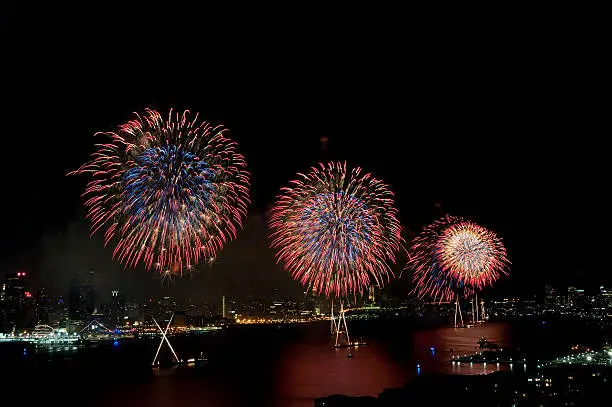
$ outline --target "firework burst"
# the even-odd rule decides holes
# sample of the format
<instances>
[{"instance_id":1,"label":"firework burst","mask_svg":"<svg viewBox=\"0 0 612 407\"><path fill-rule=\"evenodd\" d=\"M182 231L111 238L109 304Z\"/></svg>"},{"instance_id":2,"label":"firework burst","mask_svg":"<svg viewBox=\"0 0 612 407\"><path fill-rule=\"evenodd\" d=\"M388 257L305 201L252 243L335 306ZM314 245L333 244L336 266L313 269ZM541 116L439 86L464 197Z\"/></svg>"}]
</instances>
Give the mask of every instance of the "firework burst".
<instances>
[{"instance_id":1,"label":"firework burst","mask_svg":"<svg viewBox=\"0 0 612 407\"><path fill-rule=\"evenodd\" d=\"M420 297L430 296L443 301L453 299L457 294L469 295L487 286L491 285L507 272L508 261L504 245L494 232L463 218L447 216L427 226L411 243L409 249L409 259L407 267L412 270L413 281L415 285L414 292Z\"/></svg>"},{"instance_id":2,"label":"firework burst","mask_svg":"<svg viewBox=\"0 0 612 407\"><path fill-rule=\"evenodd\" d=\"M237 144L227 137L227 130L221 126L213 127L208 122L198 122L198 114L190 121L189 111L173 114L171 109L166 121L156 110L146 109L143 115L137 114L135 119L120 126L117 132L97 133L109 137L109 142L96 145L97 149L89 162L69 174L86 174L91 177L84 194L92 234L104 229L105 246L112 242L114 246L113 257L127 267L134 267L141 263L148 269L154 268L164 276L171 276L193 268L202 257L213 257L229 241L234 239L244 220L249 202L249 176L243 156L237 152Z\"/></svg>"},{"instance_id":3,"label":"firework burst","mask_svg":"<svg viewBox=\"0 0 612 407\"><path fill-rule=\"evenodd\" d=\"M299 179L291 182L291 187L281 188L281 194L276 198L268 223L271 231L272 247L278 262L303 285L321 294L338 297L350 294L362 293L363 289L373 284L381 286L393 275L388 263L393 263L402 240L392 193L384 183L368 174L362 174L361 168L354 168L347 174L346 163L329 163L314 167L306 174L298 174Z\"/></svg>"}]
</instances>

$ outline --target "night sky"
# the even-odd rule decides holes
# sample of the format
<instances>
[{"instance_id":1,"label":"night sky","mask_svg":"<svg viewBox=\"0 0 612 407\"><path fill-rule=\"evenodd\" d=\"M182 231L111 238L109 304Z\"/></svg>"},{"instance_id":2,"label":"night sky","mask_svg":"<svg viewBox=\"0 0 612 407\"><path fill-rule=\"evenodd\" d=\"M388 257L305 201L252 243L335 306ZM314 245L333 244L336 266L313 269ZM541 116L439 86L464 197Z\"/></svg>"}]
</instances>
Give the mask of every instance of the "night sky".
<instances>
[{"instance_id":1,"label":"night sky","mask_svg":"<svg viewBox=\"0 0 612 407\"><path fill-rule=\"evenodd\" d=\"M360 166L386 181L395 193L400 220L410 234L445 213L468 217L494 230L504 239L512 264L512 274L495 288L502 293L543 293L545 281L561 286L576 282L589 289L610 283L608 261L608 170L602 82L603 60L596 43L575 35L546 30L494 32L462 27L455 31L397 23L372 25L328 18L315 24L296 18L280 19L262 11L256 18L235 20L227 15L178 22L174 15L140 16L86 14L88 18L76 18L62 9L45 10L35 17L15 7L2 10L2 161L3 234L0 249L0 272L29 271L35 285L47 286L57 293L66 293L71 275L96 270L100 291L118 288L133 296L166 294L213 300L222 294L238 295L267 293L276 286L289 296L300 292L300 287L276 266L268 245L263 217L279 188L298 173L322 160L339 159ZM80 196L87 178L64 176L88 159L94 148L94 132L112 129L145 108L189 110L214 123L227 125L246 158L252 175L252 206L246 229L218 255L218 264L200 267L199 275L162 288L152 273L139 269L126 271L111 258L100 237L90 239ZM327 151L321 151L321 136L328 136Z\"/></svg>"}]
</instances>

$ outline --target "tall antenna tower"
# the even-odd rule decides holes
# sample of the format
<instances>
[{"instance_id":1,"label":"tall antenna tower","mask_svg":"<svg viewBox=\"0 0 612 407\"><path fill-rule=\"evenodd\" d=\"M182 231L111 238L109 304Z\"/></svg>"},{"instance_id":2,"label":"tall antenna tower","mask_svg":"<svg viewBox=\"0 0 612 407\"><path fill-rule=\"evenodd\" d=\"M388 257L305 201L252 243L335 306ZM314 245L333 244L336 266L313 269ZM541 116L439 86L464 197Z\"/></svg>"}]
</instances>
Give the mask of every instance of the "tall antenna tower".
<instances>
[{"instance_id":1,"label":"tall antenna tower","mask_svg":"<svg viewBox=\"0 0 612 407\"><path fill-rule=\"evenodd\" d=\"M225 318L226 316L226 311L225 300L225 296L222 296L222 318Z\"/></svg>"}]
</instances>

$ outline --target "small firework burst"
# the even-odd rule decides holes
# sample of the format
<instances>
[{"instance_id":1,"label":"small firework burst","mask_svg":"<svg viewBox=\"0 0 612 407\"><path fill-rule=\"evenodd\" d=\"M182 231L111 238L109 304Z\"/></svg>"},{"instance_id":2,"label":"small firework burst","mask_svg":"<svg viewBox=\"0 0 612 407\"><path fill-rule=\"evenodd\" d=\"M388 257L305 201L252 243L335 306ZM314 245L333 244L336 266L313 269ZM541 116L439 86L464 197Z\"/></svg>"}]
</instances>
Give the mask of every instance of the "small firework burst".
<instances>
[{"instance_id":1,"label":"small firework burst","mask_svg":"<svg viewBox=\"0 0 612 407\"><path fill-rule=\"evenodd\" d=\"M504 245L495 233L473 222L459 217L447 216L434 222L426 227L410 244L407 268L411 270L415 293L420 297L431 296L441 301L450 300L459 294L468 295L485 287L491 285L506 273L509 263Z\"/></svg>"}]
</instances>

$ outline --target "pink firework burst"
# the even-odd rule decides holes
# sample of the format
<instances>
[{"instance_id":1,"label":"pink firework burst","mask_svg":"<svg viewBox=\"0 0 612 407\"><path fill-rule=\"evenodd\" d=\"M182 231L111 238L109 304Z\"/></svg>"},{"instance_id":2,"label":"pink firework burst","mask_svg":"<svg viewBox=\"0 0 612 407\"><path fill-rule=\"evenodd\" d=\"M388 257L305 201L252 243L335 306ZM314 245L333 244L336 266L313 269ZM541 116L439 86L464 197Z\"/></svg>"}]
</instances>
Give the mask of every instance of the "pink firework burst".
<instances>
[{"instance_id":1,"label":"pink firework burst","mask_svg":"<svg viewBox=\"0 0 612 407\"><path fill-rule=\"evenodd\" d=\"M271 231L272 247L278 262L302 284L321 294L338 297L350 294L362 293L363 289L373 284L381 286L393 275L389 265L394 262L402 240L392 194L387 185L357 167L347 173L346 163L331 162L314 167L306 174L299 174L299 179L291 182L291 187L282 188L281 193L276 199L268 223Z\"/></svg>"}]
</instances>

